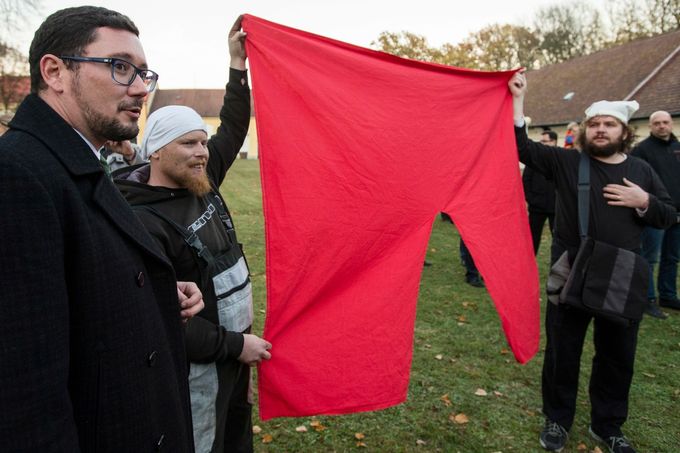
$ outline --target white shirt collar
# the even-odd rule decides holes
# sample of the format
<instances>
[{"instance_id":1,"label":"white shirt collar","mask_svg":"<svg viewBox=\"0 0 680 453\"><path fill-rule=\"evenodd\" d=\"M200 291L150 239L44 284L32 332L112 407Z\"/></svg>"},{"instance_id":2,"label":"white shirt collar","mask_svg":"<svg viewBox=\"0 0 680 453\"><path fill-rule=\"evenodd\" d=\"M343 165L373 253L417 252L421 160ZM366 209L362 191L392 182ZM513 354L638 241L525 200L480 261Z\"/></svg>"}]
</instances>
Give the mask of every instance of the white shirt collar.
<instances>
[{"instance_id":1,"label":"white shirt collar","mask_svg":"<svg viewBox=\"0 0 680 453\"><path fill-rule=\"evenodd\" d=\"M78 134L85 142L91 149L95 155L98 161L99 160L100 160L101 155L100 150L96 149L94 146L81 132L74 128L74 131L78 133Z\"/></svg>"}]
</instances>

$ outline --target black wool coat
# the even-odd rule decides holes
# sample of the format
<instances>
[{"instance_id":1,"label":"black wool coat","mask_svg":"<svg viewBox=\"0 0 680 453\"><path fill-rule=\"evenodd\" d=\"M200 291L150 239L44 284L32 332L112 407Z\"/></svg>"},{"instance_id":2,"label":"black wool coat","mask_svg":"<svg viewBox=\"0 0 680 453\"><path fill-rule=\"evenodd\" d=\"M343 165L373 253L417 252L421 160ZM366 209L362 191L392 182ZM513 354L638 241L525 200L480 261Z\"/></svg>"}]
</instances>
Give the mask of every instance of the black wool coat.
<instances>
[{"instance_id":1,"label":"black wool coat","mask_svg":"<svg viewBox=\"0 0 680 453\"><path fill-rule=\"evenodd\" d=\"M0 447L3 452L193 452L185 350L173 269L104 172L91 149L73 129L37 95L30 95L20 106L6 134L0 138Z\"/></svg>"}]
</instances>

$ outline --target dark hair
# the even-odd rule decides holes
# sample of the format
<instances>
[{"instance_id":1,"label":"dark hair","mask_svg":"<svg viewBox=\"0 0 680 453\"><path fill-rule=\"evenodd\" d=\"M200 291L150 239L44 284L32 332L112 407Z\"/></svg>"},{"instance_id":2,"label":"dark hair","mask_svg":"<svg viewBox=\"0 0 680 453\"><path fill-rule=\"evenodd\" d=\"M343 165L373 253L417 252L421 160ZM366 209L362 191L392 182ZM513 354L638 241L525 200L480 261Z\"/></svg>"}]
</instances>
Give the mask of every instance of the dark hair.
<instances>
[{"instance_id":1,"label":"dark hair","mask_svg":"<svg viewBox=\"0 0 680 453\"><path fill-rule=\"evenodd\" d=\"M96 39L96 32L99 27L108 27L121 30L125 30L139 36L139 31L131 19L124 15L106 8L91 6L81 6L79 7L67 8L57 11L45 19L36 32L30 47L29 56L31 83L31 93L37 93L46 88L40 72L40 60L45 54L62 55L81 55L85 48ZM66 62L70 64L78 64L74 62Z\"/></svg>"},{"instance_id":2,"label":"dark hair","mask_svg":"<svg viewBox=\"0 0 680 453\"><path fill-rule=\"evenodd\" d=\"M558 139L558 135L555 131L551 130L545 130L541 132L541 135L548 135L551 141L557 141Z\"/></svg>"},{"instance_id":3,"label":"dark hair","mask_svg":"<svg viewBox=\"0 0 680 453\"><path fill-rule=\"evenodd\" d=\"M623 134L627 136L622 139L622 147L621 152L628 154L631 150L634 142L636 138L635 129L628 124L624 124L624 123L617 119L616 119L623 127ZM582 147L586 145L586 132L587 124L588 120L584 120L580 125L578 137L578 143L580 143Z\"/></svg>"}]
</instances>

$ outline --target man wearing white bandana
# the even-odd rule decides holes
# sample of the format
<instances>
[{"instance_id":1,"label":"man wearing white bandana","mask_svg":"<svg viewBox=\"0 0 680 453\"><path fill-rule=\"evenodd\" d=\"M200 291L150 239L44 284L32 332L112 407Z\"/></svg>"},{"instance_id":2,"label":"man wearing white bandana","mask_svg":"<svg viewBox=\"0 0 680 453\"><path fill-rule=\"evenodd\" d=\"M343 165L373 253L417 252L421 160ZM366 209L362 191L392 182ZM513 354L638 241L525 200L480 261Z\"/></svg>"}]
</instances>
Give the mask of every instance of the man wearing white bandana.
<instances>
[{"instance_id":1,"label":"man wearing white bandana","mask_svg":"<svg viewBox=\"0 0 680 453\"><path fill-rule=\"evenodd\" d=\"M168 106L153 112L149 117L142 142L141 155L150 162L116 175L115 183L172 263L178 276L197 283L204 295L205 310L187 324L186 344L190 368L189 381L196 453L252 452L252 404L249 400L250 367L270 357L270 343L250 333L253 316L251 284L247 264L234 230L232 219L218 189L235 159L247 133L250 116L250 95L245 64L245 33L241 31L240 16L229 33L230 73L220 117L221 123L215 135L208 139L208 130L202 119L193 109L183 106Z\"/></svg>"},{"instance_id":2,"label":"man wearing white bandana","mask_svg":"<svg viewBox=\"0 0 680 453\"><path fill-rule=\"evenodd\" d=\"M591 406L591 423L589 430L592 436L605 444L611 453L632 453L636 452L620 430L628 415L628 399L633 373L639 321L623 325L564 304L547 303L545 325L547 337L542 376L543 411L546 423L540 437L540 446L549 451L561 451L565 446L575 413L580 361L584 340L589 324L593 319L595 355L593 359L589 391ZM674 223L676 214L670 198L659 178L647 163L626 154L633 142L633 132L627 124L639 106L635 101L600 101L594 103L586 110L578 141L590 159L589 236L618 248L639 252L641 233L646 224L662 229ZM555 181L558 200L550 263L555 263L565 251L572 263L580 244L577 201L577 186L580 154L528 140L525 128L523 106L527 85L523 71L518 71L509 82L509 89L513 97L515 132L520 160L529 167Z\"/></svg>"}]
</instances>

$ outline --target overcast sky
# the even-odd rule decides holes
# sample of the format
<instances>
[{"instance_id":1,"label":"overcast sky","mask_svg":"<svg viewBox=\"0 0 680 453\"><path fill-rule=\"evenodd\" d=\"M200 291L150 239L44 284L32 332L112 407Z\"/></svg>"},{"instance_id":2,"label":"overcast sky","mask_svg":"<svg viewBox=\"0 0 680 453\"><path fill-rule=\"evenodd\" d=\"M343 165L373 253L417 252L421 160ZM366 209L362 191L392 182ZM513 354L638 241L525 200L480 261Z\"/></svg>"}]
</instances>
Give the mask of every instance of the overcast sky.
<instances>
[{"instance_id":1,"label":"overcast sky","mask_svg":"<svg viewBox=\"0 0 680 453\"><path fill-rule=\"evenodd\" d=\"M399 32L403 30L426 36L431 46L439 46L446 42L457 43L470 33L494 23L508 23L530 25L536 10L542 6L564 3L568 0L527 0L517 1L495 0L350 0L327 2L320 0L225 0L211 1L201 0L175 1L92 0L89 4L104 6L128 15L138 26L150 68L160 73L160 88L221 88L225 84L228 64L226 40L228 30L239 13L247 13L285 25L369 48L382 31ZM19 37L21 50L27 52L33 32L47 15L61 8L83 4L67 0L43 0L43 14L35 19ZM605 0L594 0L595 5L601 6Z\"/></svg>"}]
</instances>

